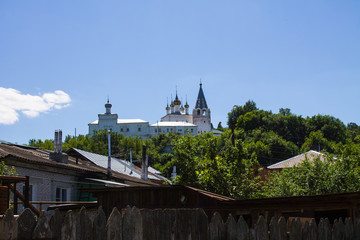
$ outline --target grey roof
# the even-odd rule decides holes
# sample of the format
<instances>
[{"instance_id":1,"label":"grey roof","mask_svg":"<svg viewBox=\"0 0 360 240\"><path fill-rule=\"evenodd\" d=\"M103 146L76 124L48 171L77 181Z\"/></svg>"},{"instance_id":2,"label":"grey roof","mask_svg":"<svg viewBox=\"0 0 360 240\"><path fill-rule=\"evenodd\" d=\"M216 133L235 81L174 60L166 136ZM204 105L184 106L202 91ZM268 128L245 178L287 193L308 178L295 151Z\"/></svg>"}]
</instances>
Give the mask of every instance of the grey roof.
<instances>
[{"instance_id":1,"label":"grey roof","mask_svg":"<svg viewBox=\"0 0 360 240\"><path fill-rule=\"evenodd\" d=\"M131 163L128 161L112 157L111 158L111 169L117 172L141 179L141 172L136 169L134 165L132 169L131 168ZM102 167L107 168L108 162L108 156L101 155L74 148L72 148L72 149L80 154L90 161L97 165ZM147 178L152 179L159 180L160 177L159 177L149 174ZM148 172L153 173L159 173L158 171L150 167L149 166L148 171Z\"/></svg>"},{"instance_id":2,"label":"grey roof","mask_svg":"<svg viewBox=\"0 0 360 240\"><path fill-rule=\"evenodd\" d=\"M195 108L204 109L204 108L206 109L208 108L207 105L204 94L202 89L202 85L200 82L200 87L197 100L196 103Z\"/></svg>"},{"instance_id":3,"label":"grey roof","mask_svg":"<svg viewBox=\"0 0 360 240\"><path fill-rule=\"evenodd\" d=\"M310 161L312 161L316 158L320 158L321 161L324 161L324 156L322 153L315 151L311 150L307 152L282 161L274 164L267 167L269 169L278 169L289 168L301 163L307 159Z\"/></svg>"}]
</instances>

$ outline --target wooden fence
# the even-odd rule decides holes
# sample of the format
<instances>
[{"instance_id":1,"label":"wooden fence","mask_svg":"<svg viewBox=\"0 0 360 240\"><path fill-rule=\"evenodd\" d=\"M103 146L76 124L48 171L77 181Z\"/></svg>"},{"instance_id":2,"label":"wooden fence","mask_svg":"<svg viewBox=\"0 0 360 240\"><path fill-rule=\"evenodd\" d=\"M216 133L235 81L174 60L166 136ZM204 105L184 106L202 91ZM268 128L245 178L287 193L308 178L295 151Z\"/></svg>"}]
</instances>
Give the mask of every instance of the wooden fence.
<instances>
[{"instance_id":1,"label":"wooden fence","mask_svg":"<svg viewBox=\"0 0 360 240\"><path fill-rule=\"evenodd\" d=\"M30 210L26 209L16 218L9 209L0 221L0 239L55 239L68 240L72 239L87 240L131 240L143 240L182 239L191 240L198 239L223 240L221 239L258 240L345 240L360 239L360 225L359 221L352 223L351 219L337 220L331 225L327 219L323 219L317 224L314 219L302 225L298 218L287 223L283 217L277 219L273 218L268 224L261 215L253 228L249 228L242 216L237 221L230 215L225 223L217 212L209 220L202 209L177 209L153 210L132 208L128 207L121 214L115 207L107 220L101 206L95 214L89 214L84 207L78 212L69 211L63 215L56 209L49 221L43 211L37 219Z\"/></svg>"}]
</instances>

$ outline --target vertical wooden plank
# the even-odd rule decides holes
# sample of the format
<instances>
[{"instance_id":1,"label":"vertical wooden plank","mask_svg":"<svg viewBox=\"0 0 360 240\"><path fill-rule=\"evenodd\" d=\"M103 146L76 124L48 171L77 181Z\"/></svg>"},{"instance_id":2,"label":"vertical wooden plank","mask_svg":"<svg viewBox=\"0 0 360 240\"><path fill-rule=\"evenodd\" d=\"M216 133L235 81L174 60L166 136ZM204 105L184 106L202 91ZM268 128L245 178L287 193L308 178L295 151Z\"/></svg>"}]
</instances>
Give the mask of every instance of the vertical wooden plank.
<instances>
[{"instance_id":1,"label":"vertical wooden plank","mask_svg":"<svg viewBox=\"0 0 360 240\"><path fill-rule=\"evenodd\" d=\"M321 218L319 223L318 230L318 240L331 240L331 231L329 221L330 220L326 219Z\"/></svg>"},{"instance_id":2,"label":"vertical wooden plank","mask_svg":"<svg viewBox=\"0 0 360 240\"><path fill-rule=\"evenodd\" d=\"M51 233L50 226L45 214L45 211L41 211L37 224L33 232L32 236L34 239L49 238L50 238L52 234Z\"/></svg>"},{"instance_id":3,"label":"vertical wooden plank","mask_svg":"<svg viewBox=\"0 0 360 240\"><path fill-rule=\"evenodd\" d=\"M29 176L26 176L25 187L25 194L24 192L25 201L24 206L25 208L29 208L29 191L30 187L29 180Z\"/></svg>"},{"instance_id":4,"label":"vertical wooden plank","mask_svg":"<svg viewBox=\"0 0 360 240\"><path fill-rule=\"evenodd\" d=\"M225 225L219 213L215 212L212 217L209 226L209 234L210 240L219 240L226 239L225 230Z\"/></svg>"},{"instance_id":5,"label":"vertical wooden plank","mask_svg":"<svg viewBox=\"0 0 360 240\"><path fill-rule=\"evenodd\" d=\"M344 240L345 238L345 227L341 218L338 220L339 219L335 219L333 226L332 237L333 240Z\"/></svg>"},{"instance_id":6,"label":"vertical wooden plank","mask_svg":"<svg viewBox=\"0 0 360 240\"><path fill-rule=\"evenodd\" d=\"M258 220L255 226L256 236L256 240L269 240L268 231L267 223L262 215L260 215Z\"/></svg>"},{"instance_id":7,"label":"vertical wooden plank","mask_svg":"<svg viewBox=\"0 0 360 240\"><path fill-rule=\"evenodd\" d=\"M57 209L56 208L50 219L50 223L51 235L52 233L51 238L56 239L61 239L61 230L63 222L63 217L59 210Z\"/></svg>"},{"instance_id":8,"label":"vertical wooden plank","mask_svg":"<svg viewBox=\"0 0 360 240\"><path fill-rule=\"evenodd\" d=\"M278 240L280 237L278 221L275 217L272 217L270 221L269 227L270 237L269 235L270 240Z\"/></svg>"},{"instance_id":9,"label":"vertical wooden plank","mask_svg":"<svg viewBox=\"0 0 360 240\"><path fill-rule=\"evenodd\" d=\"M290 230L290 240L302 240L302 230L301 223L299 218L296 218L292 220Z\"/></svg>"},{"instance_id":10,"label":"vertical wooden plank","mask_svg":"<svg viewBox=\"0 0 360 240\"><path fill-rule=\"evenodd\" d=\"M26 208L19 216L17 219L18 227L18 239L30 239L32 238L32 234L36 225L36 222L34 214L32 213L30 209Z\"/></svg>"},{"instance_id":11,"label":"vertical wooden plank","mask_svg":"<svg viewBox=\"0 0 360 240\"><path fill-rule=\"evenodd\" d=\"M309 236L310 234L310 228L309 223L310 222L306 221L303 228L302 229L302 240L307 240L311 237Z\"/></svg>"},{"instance_id":12,"label":"vertical wooden plank","mask_svg":"<svg viewBox=\"0 0 360 240\"><path fill-rule=\"evenodd\" d=\"M251 239L249 237L249 228L246 222L243 217L244 216L240 216L237 223L239 227L239 240L247 240Z\"/></svg>"},{"instance_id":13,"label":"vertical wooden plank","mask_svg":"<svg viewBox=\"0 0 360 240\"><path fill-rule=\"evenodd\" d=\"M209 230L208 221L208 217L203 209L197 209L196 212L196 223L197 230L196 228L197 236L193 239L202 240L208 240L209 238Z\"/></svg>"},{"instance_id":14,"label":"vertical wooden plank","mask_svg":"<svg viewBox=\"0 0 360 240\"><path fill-rule=\"evenodd\" d=\"M143 209L140 211L141 213L143 225L143 240L148 240L157 239L157 233L158 229L157 228L158 224L157 220L156 211L148 209Z\"/></svg>"},{"instance_id":15,"label":"vertical wooden plank","mask_svg":"<svg viewBox=\"0 0 360 240\"><path fill-rule=\"evenodd\" d=\"M125 211L123 218L123 232L122 230L123 236L123 240L141 240L142 238L142 218L140 212L136 207L132 208L132 209L128 206Z\"/></svg>"},{"instance_id":16,"label":"vertical wooden plank","mask_svg":"<svg viewBox=\"0 0 360 240\"><path fill-rule=\"evenodd\" d=\"M14 216L13 212L9 209L5 212L4 218L0 219L0 239L12 240L17 239L18 228L18 224L14 217Z\"/></svg>"},{"instance_id":17,"label":"vertical wooden plank","mask_svg":"<svg viewBox=\"0 0 360 240\"><path fill-rule=\"evenodd\" d=\"M92 232L93 236L93 240L103 240L106 238L106 234L105 230L106 226L106 217L104 212L101 206L100 206L97 211L97 213L94 219L93 224L93 230Z\"/></svg>"},{"instance_id":18,"label":"vertical wooden plank","mask_svg":"<svg viewBox=\"0 0 360 240\"><path fill-rule=\"evenodd\" d=\"M352 222L351 218L346 218L345 221L345 240L353 240L355 239L353 222Z\"/></svg>"},{"instance_id":19,"label":"vertical wooden plank","mask_svg":"<svg viewBox=\"0 0 360 240\"><path fill-rule=\"evenodd\" d=\"M13 199L14 207L14 214L17 215L18 213L18 197L16 191L16 183L14 183L14 201Z\"/></svg>"},{"instance_id":20,"label":"vertical wooden plank","mask_svg":"<svg viewBox=\"0 0 360 240\"><path fill-rule=\"evenodd\" d=\"M278 221L279 233L279 240L286 240L287 238L287 227L285 218L282 216L281 216Z\"/></svg>"},{"instance_id":21,"label":"vertical wooden plank","mask_svg":"<svg viewBox=\"0 0 360 240\"><path fill-rule=\"evenodd\" d=\"M66 213L61 229L61 240L71 240L76 239L76 218L72 211L70 210Z\"/></svg>"},{"instance_id":22,"label":"vertical wooden plank","mask_svg":"<svg viewBox=\"0 0 360 240\"><path fill-rule=\"evenodd\" d=\"M355 218L354 225L354 239L356 240L360 240L360 218L359 216Z\"/></svg>"},{"instance_id":23,"label":"vertical wooden plank","mask_svg":"<svg viewBox=\"0 0 360 240\"><path fill-rule=\"evenodd\" d=\"M315 218L311 219L309 226L309 230L307 238L307 240L317 240L317 225L315 219L313 219Z\"/></svg>"},{"instance_id":24,"label":"vertical wooden plank","mask_svg":"<svg viewBox=\"0 0 360 240\"><path fill-rule=\"evenodd\" d=\"M114 207L108 219L106 226L106 234L107 240L122 240L122 216L116 207Z\"/></svg>"},{"instance_id":25,"label":"vertical wooden plank","mask_svg":"<svg viewBox=\"0 0 360 240\"><path fill-rule=\"evenodd\" d=\"M195 228L196 220L195 211L190 209L176 209L176 224L175 239L191 239L191 236L195 236Z\"/></svg>"},{"instance_id":26,"label":"vertical wooden plank","mask_svg":"<svg viewBox=\"0 0 360 240\"><path fill-rule=\"evenodd\" d=\"M176 211L173 209L166 209L163 211L164 219L161 223L162 226L164 226L164 230L163 228L160 234L161 238L159 239L175 239L176 225L177 227L176 218ZM165 229L165 227L168 227L168 229Z\"/></svg>"},{"instance_id":27,"label":"vertical wooden plank","mask_svg":"<svg viewBox=\"0 0 360 240\"><path fill-rule=\"evenodd\" d=\"M240 232L238 226L236 222L231 214L229 214L228 218L225 224L226 232L226 239L229 240L235 240L239 239Z\"/></svg>"},{"instance_id":28,"label":"vertical wooden plank","mask_svg":"<svg viewBox=\"0 0 360 240\"><path fill-rule=\"evenodd\" d=\"M78 219L77 223L78 228L76 232L77 236L77 239L84 240L92 240L93 235L92 234L92 229L88 226L92 226L92 223L89 217L85 207L83 206L80 211L77 217L78 217Z\"/></svg>"}]
</instances>

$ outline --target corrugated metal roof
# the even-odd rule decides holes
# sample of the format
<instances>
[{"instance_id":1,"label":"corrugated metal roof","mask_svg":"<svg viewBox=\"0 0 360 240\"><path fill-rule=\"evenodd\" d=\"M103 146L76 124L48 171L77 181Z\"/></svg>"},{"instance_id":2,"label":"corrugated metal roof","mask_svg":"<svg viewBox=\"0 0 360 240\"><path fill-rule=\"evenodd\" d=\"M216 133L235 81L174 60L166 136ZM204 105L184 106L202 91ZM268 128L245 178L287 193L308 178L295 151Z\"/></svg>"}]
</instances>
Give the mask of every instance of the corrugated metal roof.
<instances>
[{"instance_id":1,"label":"corrugated metal roof","mask_svg":"<svg viewBox=\"0 0 360 240\"><path fill-rule=\"evenodd\" d=\"M323 154L316 151L311 150L307 152L299 155L298 155L286 160L284 160L275 164L271 165L266 168L271 169L278 169L289 168L301 163L307 158L309 161L313 161L315 158L320 157L320 161L324 161L324 156Z\"/></svg>"},{"instance_id":2,"label":"corrugated metal roof","mask_svg":"<svg viewBox=\"0 0 360 240\"><path fill-rule=\"evenodd\" d=\"M111 169L120 173L124 174L141 179L141 173L134 164L132 170L131 167L131 163L127 161L120 159L112 157L111 160ZM97 165L102 167L107 168L108 164L108 156L101 155L74 148L72 148L72 149L80 154L90 161ZM160 178L149 174L148 177L150 179L160 180ZM159 172L154 169L150 167L149 167L148 171L151 172Z\"/></svg>"}]
</instances>

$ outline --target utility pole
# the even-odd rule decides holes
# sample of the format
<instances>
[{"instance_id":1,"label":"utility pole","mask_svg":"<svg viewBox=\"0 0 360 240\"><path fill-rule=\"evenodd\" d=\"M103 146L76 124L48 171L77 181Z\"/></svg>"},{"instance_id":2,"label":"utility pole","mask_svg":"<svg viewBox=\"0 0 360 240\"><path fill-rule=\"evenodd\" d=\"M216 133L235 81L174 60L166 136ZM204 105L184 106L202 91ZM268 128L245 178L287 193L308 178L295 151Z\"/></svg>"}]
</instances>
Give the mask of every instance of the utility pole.
<instances>
[{"instance_id":1,"label":"utility pole","mask_svg":"<svg viewBox=\"0 0 360 240\"><path fill-rule=\"evenodd\" d=\"M111 130L108 130L108 166L107 170L108 178L111 178Z\"/></svg>"}]
</instances>

